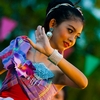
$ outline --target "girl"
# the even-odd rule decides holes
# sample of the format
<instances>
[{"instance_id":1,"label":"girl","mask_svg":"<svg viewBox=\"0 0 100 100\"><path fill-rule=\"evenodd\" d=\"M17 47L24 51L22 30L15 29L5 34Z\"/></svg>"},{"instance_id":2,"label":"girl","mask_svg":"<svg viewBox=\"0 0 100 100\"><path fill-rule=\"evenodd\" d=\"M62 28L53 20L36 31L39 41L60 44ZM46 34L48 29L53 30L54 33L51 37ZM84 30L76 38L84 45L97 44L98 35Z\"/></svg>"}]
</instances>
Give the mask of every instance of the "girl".
<instances>
[{"instance_id":1,"label":"girl","mask_svg":"<svg viewBox=\"0 0 100 100\"><path fill-rule=\"evenodd\" d=\"M36 42L35 44L35 41L31 41L28 37L24 36L20 36L15 39L11 41L10 45L6 48L0 53L0 57L4 66L4 68L8 70L8 73L3 83L0 94L1 98L5 98L9 97L13 100L51 100L52 96L54 95L65 86L68 86L83 89L87 87L88 81L84 74L73 65L65 59L63 57L63 51L71 47L75 44L76 40L80 35L82 31L84 23L84 20L82 12L77 8L74 5L71 1L67 0L51 0L51 1L48 6L46 12L46 17L43 28L40 24L36 29L34 39L35 37Z\"/></svg>"}]
</instances>

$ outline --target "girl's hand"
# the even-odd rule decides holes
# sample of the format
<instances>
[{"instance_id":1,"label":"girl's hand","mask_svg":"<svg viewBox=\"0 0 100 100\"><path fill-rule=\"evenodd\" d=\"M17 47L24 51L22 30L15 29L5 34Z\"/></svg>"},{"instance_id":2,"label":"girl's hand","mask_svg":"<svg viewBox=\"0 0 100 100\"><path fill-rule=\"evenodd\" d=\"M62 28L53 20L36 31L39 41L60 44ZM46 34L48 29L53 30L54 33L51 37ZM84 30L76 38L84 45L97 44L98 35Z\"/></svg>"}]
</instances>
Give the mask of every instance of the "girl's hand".
<instances>
[{"instance_id":1,"label":"girl's hand","mask_svg":"<svg viewBox=\"0 0 100 100\"><path fill-rule=\"evenodd\" d=\"M52 48L49 42L49 40L45 33L45 31L43 27L42 26L38 26L36 32L35 30L36 39L36 43L37 44L33 43L33 41L28 38L29 41L33 48L34 48L40 52L46 55L46 56L50 56L52 53L54 49Z\"/></svg>"}]
</instances>

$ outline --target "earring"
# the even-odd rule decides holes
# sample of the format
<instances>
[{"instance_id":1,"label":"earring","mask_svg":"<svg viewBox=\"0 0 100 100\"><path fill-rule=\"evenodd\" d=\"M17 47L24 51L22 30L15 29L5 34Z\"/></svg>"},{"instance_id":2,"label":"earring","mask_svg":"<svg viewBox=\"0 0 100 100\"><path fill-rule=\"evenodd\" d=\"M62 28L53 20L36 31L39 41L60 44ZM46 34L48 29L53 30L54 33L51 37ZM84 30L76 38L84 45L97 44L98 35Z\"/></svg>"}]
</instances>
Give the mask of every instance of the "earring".
<instances>
[{"instance_id":1,"label":"earring","mask_svg":"<svg viewBox=\"0 0 100 100\"><path fill-rule=\"evenodd\" d=\"M50 28L50 31L47 32L47 37L50 39L51 38L53 34L52 35L53 29L54 28Z\"/></svg>"}]
</instances>

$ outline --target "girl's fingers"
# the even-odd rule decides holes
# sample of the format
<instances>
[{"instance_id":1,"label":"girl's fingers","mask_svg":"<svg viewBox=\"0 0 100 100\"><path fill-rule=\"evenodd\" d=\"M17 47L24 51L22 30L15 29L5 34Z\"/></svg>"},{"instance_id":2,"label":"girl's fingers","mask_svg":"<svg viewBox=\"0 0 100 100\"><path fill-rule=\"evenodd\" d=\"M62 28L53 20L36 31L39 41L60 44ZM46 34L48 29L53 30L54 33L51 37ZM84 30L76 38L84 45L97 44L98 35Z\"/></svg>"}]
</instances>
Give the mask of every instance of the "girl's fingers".
<instances>
[{"instance_id":1,"label":"girl's fingers","mask_svg":"<svg viewBox=\"0 0 100 100\"><path fill-rule=\"evenodd\" d=\"M39 26L39 35L41 35L42 31L42 26Z\"/></svg>"},{"instance_id":2,"label":"girl's fingers","mask_svg":"<svg viewBox=\"0 0 100 100\"><path fill-rule=\"evenodd\" d=\"M39 25L37 28L37 35L39 36L44 34L45 32L44 27L43 27Z\"/></svg>"},{"instance_id":3,"label":"girl's fingers","mask_svg":"<svg viewBox=\"0 0 100 100\"><path fill-rule=\"evenodd\" d=\"M33 48L37 47L36 46L35 44L32 40L28 38L29 41Z\"/></svg>"},{"instance_id":4,"label":"girl's fingers","mask_svg":"<svg viewBox=\"0 0 100 100\"><path fill-rule=\"evenodd\" d=\"M37 29L37 34L38 36L42 34L41 33L42 26L38 26Z\"/></svg>"},{"instance_id":5,"label":"girl's fingers","mask_svg":"<svg viewBox=\"0 0 100 100\"><path fill-rule=\"evenodd\" d=\"M44 36L45 33L44 26L42 29L42 33Z\"/></svg>"},{"instance_id":6,"label":"girl's fingers","mask_svg":"<svg viewBox=\"0 0 100 100\"><path fill-rule=\"evenodd\" d=\"M40 40L43 33L42 30L42 26L38 26L37 29L36 33L36 37L37 41Z\"/></svg>"},{"instance_id":7,"label":"girl's fingers","mask_svg":"<svg viewBox=\"0 0 100 100\"><path fill-rule=\"evenodd\" d=\"M39 40L38 37L38 31L36 29L35 34L36 38L35 36L37 42Z\"/></svg>"}]
</instances>

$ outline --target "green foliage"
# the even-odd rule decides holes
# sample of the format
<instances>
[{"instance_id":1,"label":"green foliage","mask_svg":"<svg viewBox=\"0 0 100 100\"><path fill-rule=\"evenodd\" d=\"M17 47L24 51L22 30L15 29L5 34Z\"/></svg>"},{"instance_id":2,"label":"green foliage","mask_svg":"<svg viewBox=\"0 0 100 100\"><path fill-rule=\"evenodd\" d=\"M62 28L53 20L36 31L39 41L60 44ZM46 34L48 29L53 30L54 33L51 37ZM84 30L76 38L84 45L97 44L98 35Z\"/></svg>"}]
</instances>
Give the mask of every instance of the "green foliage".
<instances>
[{"instance_id":1,"label":"green foliage","mask_svg":"<svg viewBox=\"0 0 100 100\"><path fill-rule=\"evenodd\" d=\"M100 0L95 0L95 6L100 9Z\"/></svg>"}]
</instances>

